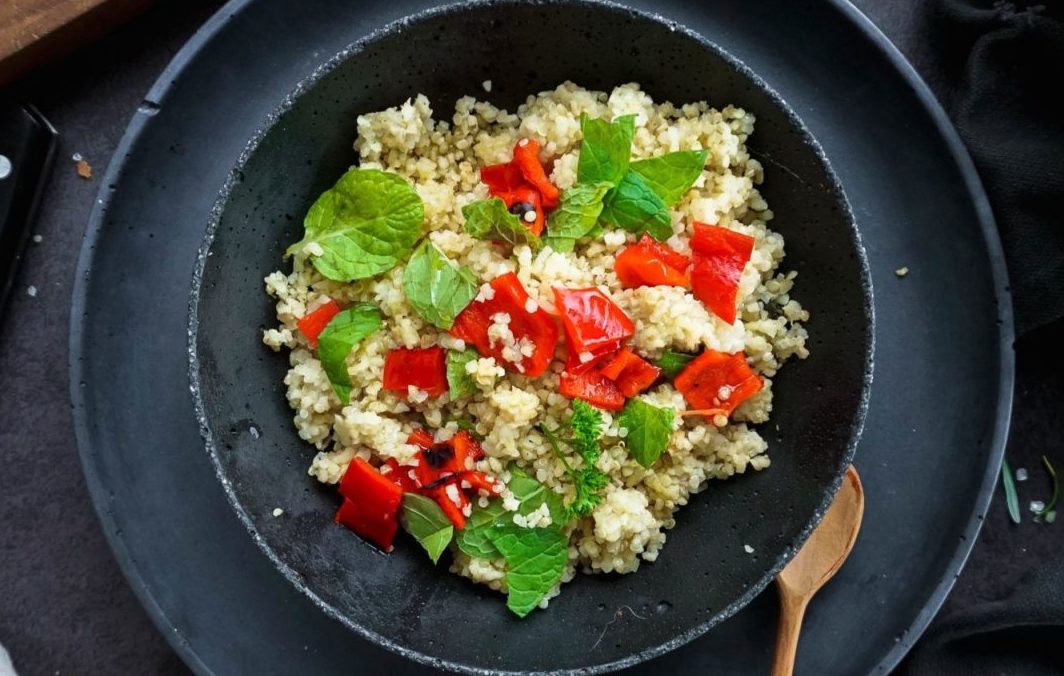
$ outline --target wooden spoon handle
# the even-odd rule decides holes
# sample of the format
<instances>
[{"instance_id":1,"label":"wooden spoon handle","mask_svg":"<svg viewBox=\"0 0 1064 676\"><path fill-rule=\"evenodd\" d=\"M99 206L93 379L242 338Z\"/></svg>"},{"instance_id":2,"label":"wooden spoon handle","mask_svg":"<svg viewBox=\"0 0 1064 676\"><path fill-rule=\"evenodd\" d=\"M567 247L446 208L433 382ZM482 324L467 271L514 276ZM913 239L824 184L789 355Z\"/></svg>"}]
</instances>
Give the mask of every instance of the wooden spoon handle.
<instances>
[{"instance_id":1,"label":"wooden spoon handle","mask_svg":"<svg viewBox=\"0 0 1064 676\"><path fill-rule=\"evenodd\" d=\"M791 676L793 672L800 631L805 611L809 598L805 596L797 596L780 587L780 618L771 673L771 676Z\"/></svg>"}]
</instances>

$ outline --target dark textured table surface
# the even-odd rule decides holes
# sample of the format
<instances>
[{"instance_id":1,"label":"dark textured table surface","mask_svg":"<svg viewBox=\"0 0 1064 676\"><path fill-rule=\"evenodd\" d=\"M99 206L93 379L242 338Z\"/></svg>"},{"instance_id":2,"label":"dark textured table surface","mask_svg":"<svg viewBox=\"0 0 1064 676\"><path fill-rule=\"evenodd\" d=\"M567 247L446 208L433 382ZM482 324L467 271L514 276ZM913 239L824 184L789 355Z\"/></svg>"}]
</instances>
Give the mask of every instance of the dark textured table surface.
<instances>
[{"instance_id":1,"label":"dark textured table surface","mask_svg":"<svg viewBox=\"0 0 1064 676\"><path fill-rule=\"evenodd\" d=\"M101 175L129 119L154 79L183 43L220 3L216 0L164 2L102 41L0 92L0 98L34 102L60 131L59 152L34 231L41 238L27 249L8 307L0 317L0 624L0 643L8 648L20 674L179 674L188 673L134 598L111 555L92 510L76 454L68 394L67 355L70 300L76 260L99 180L79 178L70 156L79 152ZM998 494L969 562L941 614L1007 595L1031 566L1055 556L1064 544L1064 523L1051 526L1032 522L1026 504L1049 494L1039 459L1044 452L1060 460L1062 448L1056 425L1064 416L1064 361L1059 348L1064 331L1052 329L1019 341L1015 413L1007 454L1014 467L1026 467L1031 478L1019 486L1024 523L1010 525ZM856 4L901 48L940 96L949 97L949 84L937 76L916 3L858 0Z\"/></svg>"}]
</instances>

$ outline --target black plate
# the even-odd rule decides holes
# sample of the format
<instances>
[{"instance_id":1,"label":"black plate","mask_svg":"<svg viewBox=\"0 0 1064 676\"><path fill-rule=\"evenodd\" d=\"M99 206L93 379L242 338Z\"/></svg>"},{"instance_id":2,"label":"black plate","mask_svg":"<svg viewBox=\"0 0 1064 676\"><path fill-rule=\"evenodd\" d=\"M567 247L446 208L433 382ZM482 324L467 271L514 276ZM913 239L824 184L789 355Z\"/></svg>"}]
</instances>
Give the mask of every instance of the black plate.
<instances>
[{"instance_id":1,"label":"black plate","mask_svg":"<svg viewBox=\"0 0 1064 676\"><path fill-rule=\"evenodd\" d=\"M421 6L415 2L346 3L257 0L227 8L179 55L141 107L110 170L81 263L72 339L72 368L79 439L87 476L111 542L134 587L185 658L200 670L274 672L350 670L353 665L408 668L355 637L294 592L250 542L227 507L202 449L184 380L184 294L215 193L249 137L292 86L349 41ZM1000 262L985 201L959 144L924 90L851 9L827 4L799 9L780 3L657 4L658 11L705 36L748 65L790 104L821 142L852 203L868 248L876 288L878 362L868 425L858 458L870 499L864 533L849 564L814 605L799 665L813 673L865 671L894 664L937 607L966 555L989 494L1006 427L1011 382L1010 319ZM647 667L747 672L766 662L775 604L769 595L692 644ZM628 625L639 632L643 607L607 608L593 625L605 642ZM892 275L901 264L914 270L905 280Z\"/></svg>"},{"instance_id":2,"label":"black plate","mask_svg":"<svg viewBox=\"0 0 1064 676\"><path fill-rule=\"evenodd\" d=\"M367 638L418 660L460 668L544 671L626 666L676 647L730 616L762 590L788 560L831 499L856 446L865 411L871 368L872 313L868 270L848 206L819 149L790 112L755 76L678 26L615 7L571 1L540 6L497 2L436 11L396 22L332 60L294 94L255 141L227 183L200 258L193 295L192 389L209 446L241 519L290 580L327 611ZM799 271L798 296L812 315L809 359L789 366L774 381L773 420L760 428L771 448L772 470L714 484L677 515L677 525L657 562L630 576L579 576L546 611L519 620L488 590L433 567L412 540L387 558L331 521L338 499L334 489L324 490L301 469L315 451L297 436L285 395L286 354L273 354L260 347L261 326L275 324L273 304L262 292L262 276L279 267L286 245L302 237L301 214L356 159L351 147L351 121L361 114L398 104L416 93L426 94L442 120L452 117L453 102L492 80L491 100L513 111L530 93L552 88L568 78L593 89L610 90L614 84L638 80L657 101L690 102L708 93L754 113L758 125L750 150L768 164L762 192L777 215L772 226L789 240L786 268ZM605 611L627 606L646 616L644 622L617 624L608 641L598 639ZM465 641L469 625L476 626L487 641ZM464 50L467 35L485 36ZM270 516L279 504L287 518ZM550 50L555 41L571 48Z\"/></svg>"}]
</instances>

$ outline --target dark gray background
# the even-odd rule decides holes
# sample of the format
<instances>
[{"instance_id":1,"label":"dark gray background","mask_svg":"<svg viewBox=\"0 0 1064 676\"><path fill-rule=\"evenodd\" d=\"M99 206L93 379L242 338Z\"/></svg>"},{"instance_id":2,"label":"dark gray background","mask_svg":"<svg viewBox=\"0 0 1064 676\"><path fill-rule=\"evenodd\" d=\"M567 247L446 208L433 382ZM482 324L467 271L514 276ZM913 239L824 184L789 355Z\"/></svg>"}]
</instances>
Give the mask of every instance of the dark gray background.
<instances>
[{"instance_id":1,"label":"dark gray background","mask_svg":"<svg viewBox=\"0 0 1064 676\"><path fill-rule=\"evenodd\" d=\"M130 116L155 78L179 47L221 3L216 0L162 2L140 18L100 42L0 92L0 98L34 102L61 132L56 164L34 230L43 240L28 247L10 301L0 318L0 624L0 636L21 674L175 674L188 673L131 594L102 536L85 489L72 434L66 363L70 298L76 260L98 182ZM1019 485L1025 521L1020 527L1010 524L998 494L970 561L943 609L943 615L1009 593L1031 566L1056 556L1064 542L1064 522L1052 526L1030 523L1027 502L1048 496L1048 487L1038 459L1043 452L1060 458L1057 421L1064 419L1064 360L1058 347L1064 334L1058 327L1026 338L1018 346L1018 375L1014 421L1007 454L1014 467L1027 467L1031 479ZM901 48L940 96L949 96L951 83L938 81L921 22L920 3L861 0L855 2ZM97 172L89 181L76 176L71 154L83 155ZM38 291L34 298L26 292L31 285Z\"/></svg>"}]
</instances>

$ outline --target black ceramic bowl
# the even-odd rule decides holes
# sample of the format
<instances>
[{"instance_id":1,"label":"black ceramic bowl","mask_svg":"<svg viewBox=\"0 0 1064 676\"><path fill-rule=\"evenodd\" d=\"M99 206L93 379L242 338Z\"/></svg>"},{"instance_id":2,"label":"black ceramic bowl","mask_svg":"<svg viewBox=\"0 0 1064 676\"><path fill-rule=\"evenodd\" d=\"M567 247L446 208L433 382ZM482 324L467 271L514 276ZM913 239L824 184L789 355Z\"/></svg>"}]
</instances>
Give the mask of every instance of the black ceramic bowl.
<instances>
[{"instance_id":1,"label":"black ceramic bowl","mask_svg":"<svg viewBox=\"0 0 1064 676\"><path fill-rule=\"evenodd\" d=\"M387 26L333 58L303 83L261 128L223 189L200 259L193 291L191 317L192 384L206 441L233 506L255 539L286 576L325 611L368 638L421 662L465 670L539 671L618 668L659 654L695 637L732 614L761 591L800 545L830 500L853 453L862 424L871 368L871 289L862 248L845 198L818 146L779 97L739 63L680 26L611 5L585 2L490 2L442 8ZM578 576L548 608L520 621L508 612L502 596L431 565L417 545L405 540L387 557L331 521L339 498L304 473L314 450L295 435L284 393L285 355L272 354L260 344L261 329L274 323L272 305L262 291L262 277L280 266L284 247L301 237L301 220L312 200L357 159L351 149L356 115L395 105L420 92L428 95L439 117L447 117L457 97L482 94L480 82L494 82L490 100L512 110L529 95L568 80L599 90L635 80L657 101L733 103L756 114L756 130L749 147L767 168L763 192L777 215L771 226L787 238L786 268L800 272L794 295L810 310L810 359L788 365L776 381L773 419L760 430L770 443L771 468L710 485L681 510L660 558L632 575ZM284 519L270 516L277 505L285 510Z\"/></svg>"}]
</instances>

